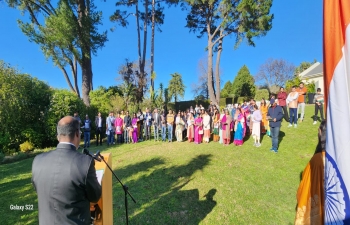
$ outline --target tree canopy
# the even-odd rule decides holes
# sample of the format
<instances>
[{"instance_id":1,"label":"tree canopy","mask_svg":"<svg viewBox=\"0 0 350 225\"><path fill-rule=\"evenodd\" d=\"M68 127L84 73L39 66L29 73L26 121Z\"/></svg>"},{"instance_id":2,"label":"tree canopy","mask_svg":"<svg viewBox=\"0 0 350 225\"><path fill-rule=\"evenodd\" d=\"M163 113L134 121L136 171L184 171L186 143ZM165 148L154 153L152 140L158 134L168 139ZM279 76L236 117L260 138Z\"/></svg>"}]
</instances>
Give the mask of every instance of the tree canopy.
<instances>
[{"instance_id":1,"label":"tree canopy","mask_svg":"<svg viewBox=\"0 0 350 225\"><path fill-rule=\"evenodd\" d=\"M232 85L233 84L229 81L227 81L224 86L222 90L221 91L221 97L224 98L229 97L230 94L233 94Z\"/></svg>"},{"instance_id":2,"label":"tree canopy","mask_svg":"<svg viewBox=\"0 0 350 225\"><path fill-rule=\"evenodd\" d=\"M29 14L30 22L25 22L18 20L19 27L26 36L28 36L29 40L38 44L46 58L51 58L56 66L62 71L65 78L71 91L80 97L80 93L77 81L77 65L80 65L82 73L82 95L84 103L88 106L90 105L89 92L93 89L92 76L92 62L91 55L97 53L97 49L102 48L107 40L107 31L100 33L98 30L98 25L102 24L102 11L97 11L93 1L89 0L83 1L59 0L56 9L50 0L46 1L34 0L6 0L9 6L18 9L24 14ZM72 72L73 85L66 69L67 65Z\"/></svg>"},{"instance_id":3,"label":"tree canopy","mask_svg":"<svg viewBox=\"0 0 350 225\"><path fill-rule=\"evenodd\" d=\"M236 77L235 77L232 87L233 85L233 93L235 96L236 97L243 97L246 99L255 97L255 94L256 88L254 84L254 79L246 65L244 65L239 71Z\"/></svg>"},{"instance_id":4,"label":"tree canopy","mask_svg":"<svg viewBox=\"0 0 350 225\"><path fill-rule=\"evenodd\" d=\"M206 49L208 52L208 87L210 100L219 104L220 94L220 73L219 68L222 49L223 41L226 36L235 35L235 48L237 48L243 40L246 40L248 45L255 46L253 38L258 37L265 36L272 27L273 14L270 14L270 9L272 5L272 0L259 0L255 1L247 0L205 0L201 1L193 0L187 0L191 8L187 16L187 26L191 32L196 32L199 38L206 35L208 39ZM213 52L216 52L215 69L213 65ZM215 88L213 81L215 73Z\"/></svg>"},{"instance_id":5,"label":"tree canopy","mask_svg":"<svg viewBox=\"0 0 350 225\"><path fill-rule=\"evenodd\" d=\"M283 59L275 59L269 58L265 63L260 66L259 71L255 77L256 81L264 84L267 88L270 93L276 93L279 88L279 87L283 86L286 82L294 77L295 66L291 63ZM277 86L277 91L276 89Z\"/></svg>"},{"instance_id":6,"label":"tree canopy","mask_svg":"<svg viewBox=\"0 0 350 225\"><path fill-rule=\"evenodd\" d=\"M177 102L177 101L180 97L183 98L185 93L185 88L186 88L183 82L181 74L177 73L173 73L175 74L171 74L171 80L169 81L168 90L168 94L170 98L170 99L174 97L174 101Z\"/></svg>"}]
</instances>

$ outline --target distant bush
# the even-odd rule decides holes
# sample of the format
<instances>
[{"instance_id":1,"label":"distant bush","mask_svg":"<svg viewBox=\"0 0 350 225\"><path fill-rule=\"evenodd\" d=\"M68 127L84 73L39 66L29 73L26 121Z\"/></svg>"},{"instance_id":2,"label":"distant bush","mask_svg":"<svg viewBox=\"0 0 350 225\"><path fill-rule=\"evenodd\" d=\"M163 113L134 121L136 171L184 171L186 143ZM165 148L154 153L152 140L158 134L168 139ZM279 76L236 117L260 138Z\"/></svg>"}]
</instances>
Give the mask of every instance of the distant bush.
<instances>
[{"instance_id":1,"label":"distant bush","mask_svg":"<svg viewBox=\"0 0 350 225\"><path fill-rule=\"evenodd\" d=\"M45 135L43 134L38 133L38 132L33 130L32 128L25 129L22 133L26 139L27 140L31 143L33 143L34 147L42 147L42 143L45 137Z\"/></svg>"},{"instance_id":2,"label":"distant bush","mask_svg":"<svg viewBox=\"0 0 350 225\"><path fill-rule=\"evenodd\" d=\"M54 89L52 98L50 102L50 106L47 117L47 132L48 136L47 143L45 143L45 146L53 146L57 144L57 134L56 127L59 120L65 116L69 115L73 116L74 112L78 112L82 121L82 123L85 118L86 108L82 100L78 96L71 92L67 90L61 89ZM95 118L90 115L90 119L92 120Z\"/></svg>"},{"instance_id":3,"label":"distant bush","mask_svg":"<svg viewBox=\"0 0 350 225\"><path fill-rule=\"evenodd\" d=\"M20 151L23 152L28 152L34 150L34 146L31 142L27 141L21 144L20 145Z\"/></svg>"},{"instance_id":4,"label":"distant bush","mask_svg":"<svg viewBox=\"0 0 350 225\"><path fill-rule=\"evenodd\" d=\"M258 101L260 101L263 97L265 100L269 99L269 93L267 89L258 89L257 91L256 89L255 100Z\"/></svg>"},{"instance_id":5,"label":"distant bush","mask_svg":"<svg viewBox=\"0 0 350 225\"><path fill-rule=\"evenodd\" d=\"M2 163L4 161L5 155L4 153L0 152L0 163Z\"/></svg>"},{"instance_id":6,"label":"distant bush","mask_svg":"<svg viewBox=\"0 0 350 225\"><path fill-rule=\"evenodd\" d=\"M242 105L243 102L249 100L245 97L238 97L237 102L237 103L241 103Z\"/></svg>"}]
</instances>

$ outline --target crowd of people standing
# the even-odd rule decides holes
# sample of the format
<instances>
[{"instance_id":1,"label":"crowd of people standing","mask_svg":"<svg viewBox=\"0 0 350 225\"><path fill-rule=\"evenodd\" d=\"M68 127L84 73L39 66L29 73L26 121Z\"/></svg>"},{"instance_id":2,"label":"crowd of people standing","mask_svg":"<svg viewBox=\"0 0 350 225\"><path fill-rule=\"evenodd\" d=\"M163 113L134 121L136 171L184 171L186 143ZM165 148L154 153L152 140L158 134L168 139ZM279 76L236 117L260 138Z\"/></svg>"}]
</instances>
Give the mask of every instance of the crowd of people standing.
<instances>
[{"instance_id":1,"label":"crowd of people standing","mask_svg":"<svg viewBox=\"0 0 350 225\"><path fill-rule=\"evenodd\" d=\"M227 105L226 107L221 109L216 105L212 103L206 109L200 104L182 111L174 112L172 109L167 112L163 110L153 109L146 108L145 111L140 110L132 114L127 111L110 112L108 117L104 120L99 112L95 120L97 140L95 145L102 145L103 124L106 123L105 132L107 136L107 145L127 143L126 144L150 140L153 133L153 141L171 142L176 140L178 142L187 141L197 144L213 142L218 142L226 146L232 143L236 146L242 146L248 135L253 138L255 147L261 147L260 138L262 134L266 134L271 137L272 141L271 151L278 152L278 140L279 132L283 118L289 123L288 127L297 127L298 117L298 109L300 113L299 122L304 121L305 97L307 91L302 82L298 88L294 86L288 95L282 86L276 97L273 95L267 100L263 98L257 103L253 98L248 102ZM314 100L315 104L315 109L314 123L315 125L318 112L319 110L323 121L323 96L319 88ZM91 122L87 116L82 128L91 129ZM84 147L90 147L90 141L89 134L86 134L88 140L85 140Z\"/></svg>"}]
</instances>

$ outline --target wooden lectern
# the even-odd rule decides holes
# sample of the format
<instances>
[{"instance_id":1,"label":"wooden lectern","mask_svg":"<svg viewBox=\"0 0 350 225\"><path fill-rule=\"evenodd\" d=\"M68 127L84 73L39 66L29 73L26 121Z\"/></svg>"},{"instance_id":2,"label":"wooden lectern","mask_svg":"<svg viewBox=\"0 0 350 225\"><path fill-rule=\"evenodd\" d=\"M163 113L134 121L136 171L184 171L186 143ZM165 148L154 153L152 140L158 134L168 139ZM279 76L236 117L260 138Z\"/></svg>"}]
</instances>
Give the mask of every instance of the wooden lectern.
<instances>
[{"instance_id":1,"label":"wooden lectern","mask_svg":"<svg viewBox=\"0 0 350 225\"><path fill-rule=\"evenodd\" d=\"M103 171L103 176L101 182L102 189L102 193L101 197L97 203L91 203L91 206L98 204L99 210L96 209L95 212L96 212L95 217L96 219L94 223L96 225L112 225L113 223L113 210L112 199L113 201L112 192L112 173L106 165L102 160L101 162L95 161L95 165L96 173L101 172L102 169ZM103 153L105 154L101 154L110 167L112 168L112 157L111 153Z\"/></svg>"}]
</instances>

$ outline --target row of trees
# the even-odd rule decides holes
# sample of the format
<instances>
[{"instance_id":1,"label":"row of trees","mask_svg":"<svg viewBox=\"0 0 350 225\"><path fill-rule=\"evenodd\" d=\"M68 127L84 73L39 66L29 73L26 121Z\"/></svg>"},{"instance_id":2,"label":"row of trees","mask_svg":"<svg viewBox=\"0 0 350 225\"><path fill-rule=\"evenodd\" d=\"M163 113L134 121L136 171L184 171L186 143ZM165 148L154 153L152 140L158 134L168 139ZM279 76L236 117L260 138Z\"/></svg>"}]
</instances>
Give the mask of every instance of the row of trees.
<instances>
[{"instance_id":1,"label":"row of trees","mask_svg":"<svg viewBox=\"0 0 350 225\"><path fill-rule=\"evenodd\" d=\"M280 87L285 87L288 92L294 84L298 86L301 81L299 74L310 67L316 60L312 62L302 62L299 66L295 66L291 63L285 60L281 59L275 59L269 58L265 63L260 66L258 73L254 76L250 74L249 69L245 65L240 69L233 82L227 81L221 91L221 97L225 98L230 97L234 98L241 97L245 99L253 98L260 99L262 97L266 98L272 94L275 94L279 91ZM309 92L314 92L314 84L310 83L312 84L307 84Z\"/></svg>"},{"instance_id":2,"label":"row of trees","mask_svg":"<svg viewBox=\"0 0 350 225\"><path fill-rule=\"evenodd\" d=\"M127 27L132 15L136 19L137 51L137 71L138 83L136 93L136 99L140 102L147 88L145 84L150 76L150 84L151 93L155 91L154 82L155 76L154 65L155 28L161 31L160 27L164 22L164 6L181 5L182 9L187 10L186 27L200 38L205 36L208 41L205 47L207 54L207 95L213 102L219 102L220 96L220 64L223 42L226 37L233 36L235 40L234 45L236 49L244 39L248 45L254 46L254 38L265 36L272 27L273 15L269 13L273 0L259 0L255 1L247 0L206 0L202 1L188 0L184 1L174 0L118 0L116 4L117 9L109 18L119 26ZM50 58L62 72L71 91L80 97L79 85L77 83L78 65L81 69L82 81L82 98L86 106L90 106L89 94L93 87L92 54L96 54L98 48L102 48L107 40L107 31L99 32L98 26L102 23L102 12L98 10L93 0L81 0L77 1L65 0L59 0L56 7L52 1L28 0L5 0L10 7L16 8L29 17L29 22L19 21L19 27L28 38L39 45L45 57ZM147 45L148 47L147 34L149 26L151 27L151 54L150 73L146 72ZM71 76L67 73L69 68L71 72ZM216 53L216 60L213 59Z\"/></svg>"}]
</instances>

